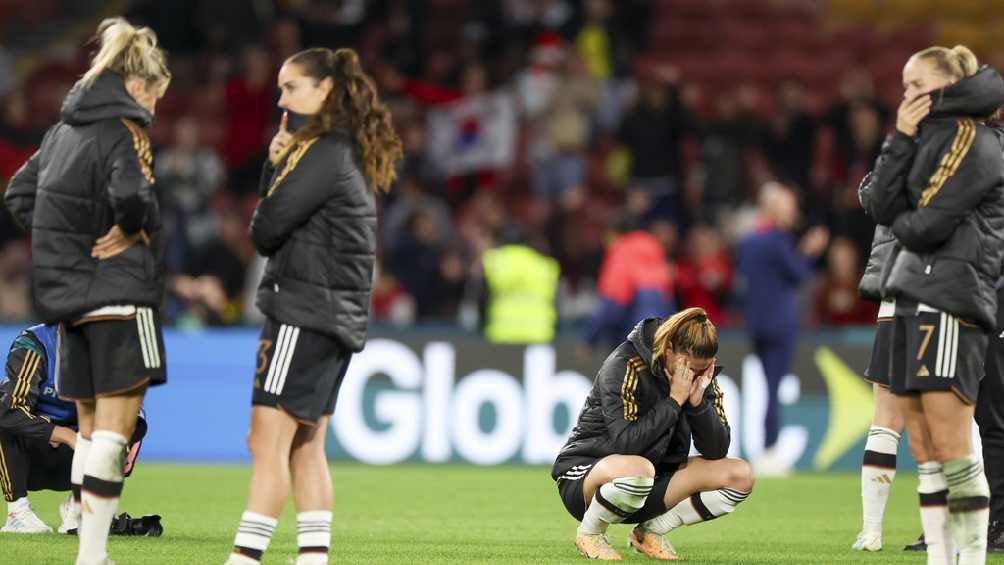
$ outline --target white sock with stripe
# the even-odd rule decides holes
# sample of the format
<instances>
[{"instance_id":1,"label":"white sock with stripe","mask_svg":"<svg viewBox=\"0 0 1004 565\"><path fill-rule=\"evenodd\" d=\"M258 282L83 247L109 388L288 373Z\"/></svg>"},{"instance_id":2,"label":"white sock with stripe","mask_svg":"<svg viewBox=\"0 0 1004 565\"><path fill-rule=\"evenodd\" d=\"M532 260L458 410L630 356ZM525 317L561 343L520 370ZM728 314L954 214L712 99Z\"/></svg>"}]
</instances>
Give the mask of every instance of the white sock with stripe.
<instances>
[{"instance_id":1,"label":"white sock with stripe","mask_svg":"<svg viewBox=\"0 0 1004 565\"><path fill-rule=\"evenodd\" d=\"M678 503L673 508L662 514L641 524L644 529L659 535L665 535L675 528L685 525L689 525L711 520L732 512L742 502L749 496L750 492L727 488L723 488L713 491L708 491L697 493Z\"/></svg>"},{"instance_id":2,"label":"white sock with stripe","mask_svg":"<svg viewBox=\"0 0 1004 565\"><path fill-rule=\"evenodd\" d=\"M873 535L881 535L884 512L892 485L896 474L896 454L901 435L887 428L872 425L866 442L861 473L861 489L863 516L863 533Z\"/></svg>"},{"instance_id":3,"label":"white sock with stripe","mask_svg":"<svg viewBox=\"0 0 1004 565\"><path fill-rule=\"evenodd\" d=\"M630 476L617 478L610 482L604 484L598 489L585 513L582 521L577 531L581 534L600 534L605 532L609 524L619 523L629 516L643 507L654 483L654 479L650 477Z\"/></svg>"},{"instance_id":4,"label":"white sock with stripe","mask_svg":"<svg viewBox=\"0 0 1004 565\"><path fill-rule=\"evenodd\" d=\"M265 392L276 395L281 395L300 333L299 327L282 324L280 328L276 340L275 347L263 387Z\"/></svg>"},{"instance_id":5,"label":"white sock with stripe","mask_svg":"<svg viewBox=\"0 0 1004 565\"><path fill-rule=\"evenodd\" d=\"M981 462L973 454L946 461L943 465L948 491L947 499L950 528L959 551L958 565L983 565L986 561L990 490Z\"/></svg>"},{"instance_id":6,"label":"white sock with stripe","mask_svg":"<svg viewBox=\"0 0 1004 565\"><path fill-rule=\"evenodd\" d=\"M125 437L118 433L106 430L95 430L92 435L91 444L84 467L84 474L81 491L82 515L78 531L79 545L77 564L104 563L107 558L107 541L110 525L118 505L123 485L123 462L127 441Z\"/></svg>"},{"instance_id":7,"label":"white sock with stripe","mask_svg":"<svg viewBox=\"0 0 1004 565\"><path fill-rule=\"evenodd\" d=\"M317 510L297 513L298 542L299 552L295 565L327 565L331 533L332 511Z\"/></svg>"},{"instance_id":8,"label":"white sock with stripe","mask_svg":"<svg viewBox=\"0 0 1004 565\"><path fill-rule=\"evenodd\" d=\"M91 440L85 438L78 432L76 436L75 448L71 464L71 490L76 504L80 505L81 499L81 486L83 482L86 460L90 451L91 444Z\"/></svg>"},{"instance_id":9,"label":"white sock with stripe","mask_svg":"<svg viewBox=\"0 0 1004 565\"><path fill-rule=\"evenodd\" d=\"M955 555L953 539L950 529L947 502L948 489L941 463L931 461L918 464L918 491L920 502L920 514L927 550L927 565L951 565L955 563Z\"/></svg>"},{"instance_id":10,"label":"white sock with stripe","mask_svg":"<svg viewBox=\"0 0 1004 565\"><path fill-rule=\"evenodd\" d=\"M233 563L258 563L267 549L278 522L277 518L267 516L246 510L242 515L234 543L234 549L229 561Z\"/></svg>"}]
</instances>

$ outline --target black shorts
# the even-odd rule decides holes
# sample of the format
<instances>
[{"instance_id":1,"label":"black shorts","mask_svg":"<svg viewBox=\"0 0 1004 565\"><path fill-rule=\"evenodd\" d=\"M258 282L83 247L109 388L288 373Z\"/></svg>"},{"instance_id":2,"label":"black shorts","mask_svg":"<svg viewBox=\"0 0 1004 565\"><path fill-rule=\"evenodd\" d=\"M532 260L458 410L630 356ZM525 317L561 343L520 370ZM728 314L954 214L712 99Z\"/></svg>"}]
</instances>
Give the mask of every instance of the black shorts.
<instances>
[{"instance_id":1,"label":"black shorts","mask_svg":"<svg viewBox=\"0 0 1004 565\"><path fill-rule=\"evenodd\" d=\"M155 386L166 382L166 360L159 314L150 308L138 307L134 314L104 318L91 321L58 324L59 360L56 375L57 392L61 398L72 400L86 400L104 396L112 396L144 386Z\"/></svg>"},{"instance_id":2,"label":"black shorts","mask_svg":"<svg viewBox=\"0 0 1004 565\"><path fill-rule=\"evenodd\" d=\"M300 327L280 323L267 318L260 337L252 400L253 405L280 407L299 421L307 423L316 423L322 416L333 414L339 389L348 367L351 355L338 341L329 336Z\"/></svg>"},{"instance_id":3,"label":"black shorts","mask_svg":"<svg viewBox=\"0 0 1004 565\"><path fill-rule=\"evenodd\" d=\"M584 483L595 462L576 466L557 479L558 492L567 511L578 521L582 521L586 508L583 491ZM667 512L664 501L667 488L675 471L660 473L656 475L652 490L641 509L625 518L623 523L632 524L641 523Z\"/></svg>"},{"instance_id":4,"label":"black shorts","mask_svg":"<svg viewBox=\"0 0 1004 565\"><path fill-rule=\"evenodd\" d=\"M896 316L892 348L893 352L890 388L894 394L905 395L931 391L954 391L966 404L975 404L985 369L985 361L988 344L988 336L980 327L946 313L920 310L915 316Z\"/></svg>"},{"instance_id":5,"label":"black shorts","mask_svg":"<svg viewBox=\"0 0 1004 565\"><path fill-rule=\"evenodd\" d=\"M869 364L864 373L864 378L869 381L886 387L890 386L890 368L893 353L892 349L895 324L894 319L880 319L876 325L876 331Z\"/></svg>"}]
</instances>

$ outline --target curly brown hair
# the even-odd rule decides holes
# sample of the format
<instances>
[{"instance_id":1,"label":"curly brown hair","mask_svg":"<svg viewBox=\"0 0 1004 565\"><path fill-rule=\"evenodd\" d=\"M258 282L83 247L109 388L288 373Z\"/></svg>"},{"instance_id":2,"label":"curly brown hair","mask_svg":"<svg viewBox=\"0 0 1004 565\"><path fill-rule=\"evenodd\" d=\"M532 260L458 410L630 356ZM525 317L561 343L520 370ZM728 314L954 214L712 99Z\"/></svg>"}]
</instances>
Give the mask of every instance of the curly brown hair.
<instances>
[{"instance_id":1,"label":"curly brown hair","mask_svg":"<svg viewBox=\"0 0 1004 565\"><path fill-rule=\"evenodd\" d=\"M402 143L392 124L391 114L379 98L374 82L362 69L358 56L353 49L343 48L333 51L326 48L311 48L295 54L288 58L286 64L296 64L304 74L318 81L328 78L333 80L333 88L326 98L320 111L294 134L294 141L303 141L327 134L335 129L346 129L352 133L365 176L372 190L379 192L387 192L397 177L396 164L403 156Z\"/></svg>"}]
</instances>

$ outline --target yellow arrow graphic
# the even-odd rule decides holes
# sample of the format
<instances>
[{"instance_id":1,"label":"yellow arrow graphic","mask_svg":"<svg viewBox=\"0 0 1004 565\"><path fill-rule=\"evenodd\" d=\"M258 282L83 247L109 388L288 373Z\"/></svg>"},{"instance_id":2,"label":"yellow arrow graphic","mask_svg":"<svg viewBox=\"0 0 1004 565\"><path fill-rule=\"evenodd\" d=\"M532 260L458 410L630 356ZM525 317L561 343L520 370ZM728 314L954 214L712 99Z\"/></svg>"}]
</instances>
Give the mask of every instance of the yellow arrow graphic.
<instances>
[{"instance_id":1,"label":"yellow arrow graphic","mask_svg":"<svg viewBox=\"0 0 1004 565\"><path fill-rule=\"evenodd\" d=\"M815 361L824 378L828 389L829 405L828 426L823 440L814 458L814 467L819 470L826 470L861 438L869 430L874 408L874 399L871 385L865 381L844 363L839 357L826 347L820 347L815 353Z\"/></svg>"}]
</instances>

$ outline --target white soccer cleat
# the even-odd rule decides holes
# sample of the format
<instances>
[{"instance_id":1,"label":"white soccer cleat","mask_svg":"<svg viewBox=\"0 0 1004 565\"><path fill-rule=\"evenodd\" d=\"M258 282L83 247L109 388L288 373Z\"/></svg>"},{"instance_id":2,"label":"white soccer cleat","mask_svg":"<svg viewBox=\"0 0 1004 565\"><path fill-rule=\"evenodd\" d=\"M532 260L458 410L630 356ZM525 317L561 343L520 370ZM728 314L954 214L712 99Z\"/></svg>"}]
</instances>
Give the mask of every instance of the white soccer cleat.
<instances>
[{"instance_id":1,"label":"white soccer cleat","mask_svg":"<svg viewBox=\"0 0 1004 565\"><path fill-rule=\"evenodd\" d=\"M26 498L23 498L8 505L8 513L6 522L0 532L10 533L27 534L52 533L52 529L36 516Z\"/></svg>"},{"instance_id":2,"label":"white soccer cleat","mask_svg":"<svg viewBox=\"0 0 1004 565\"><path fill-rule=\"evenodd\" d=\"M68 498L61 503L59 507L59 512L61 519L61 523L57 531L61 534L66 534L71 533L71 530L79 530L81 515L81 506L75 502L72 493Z\"/></svg>"},{"instance_id":3,"label":"white soccer cleat","mask_svg":"<svg viewBox=\"0 0 1004 565\"><path fill-rule=\"evenodd\" d=\"M852 546L852 550L875 552L882 550L882 538L881 533L869 533L861 532Z\"/></svg>"}]
</instances>

